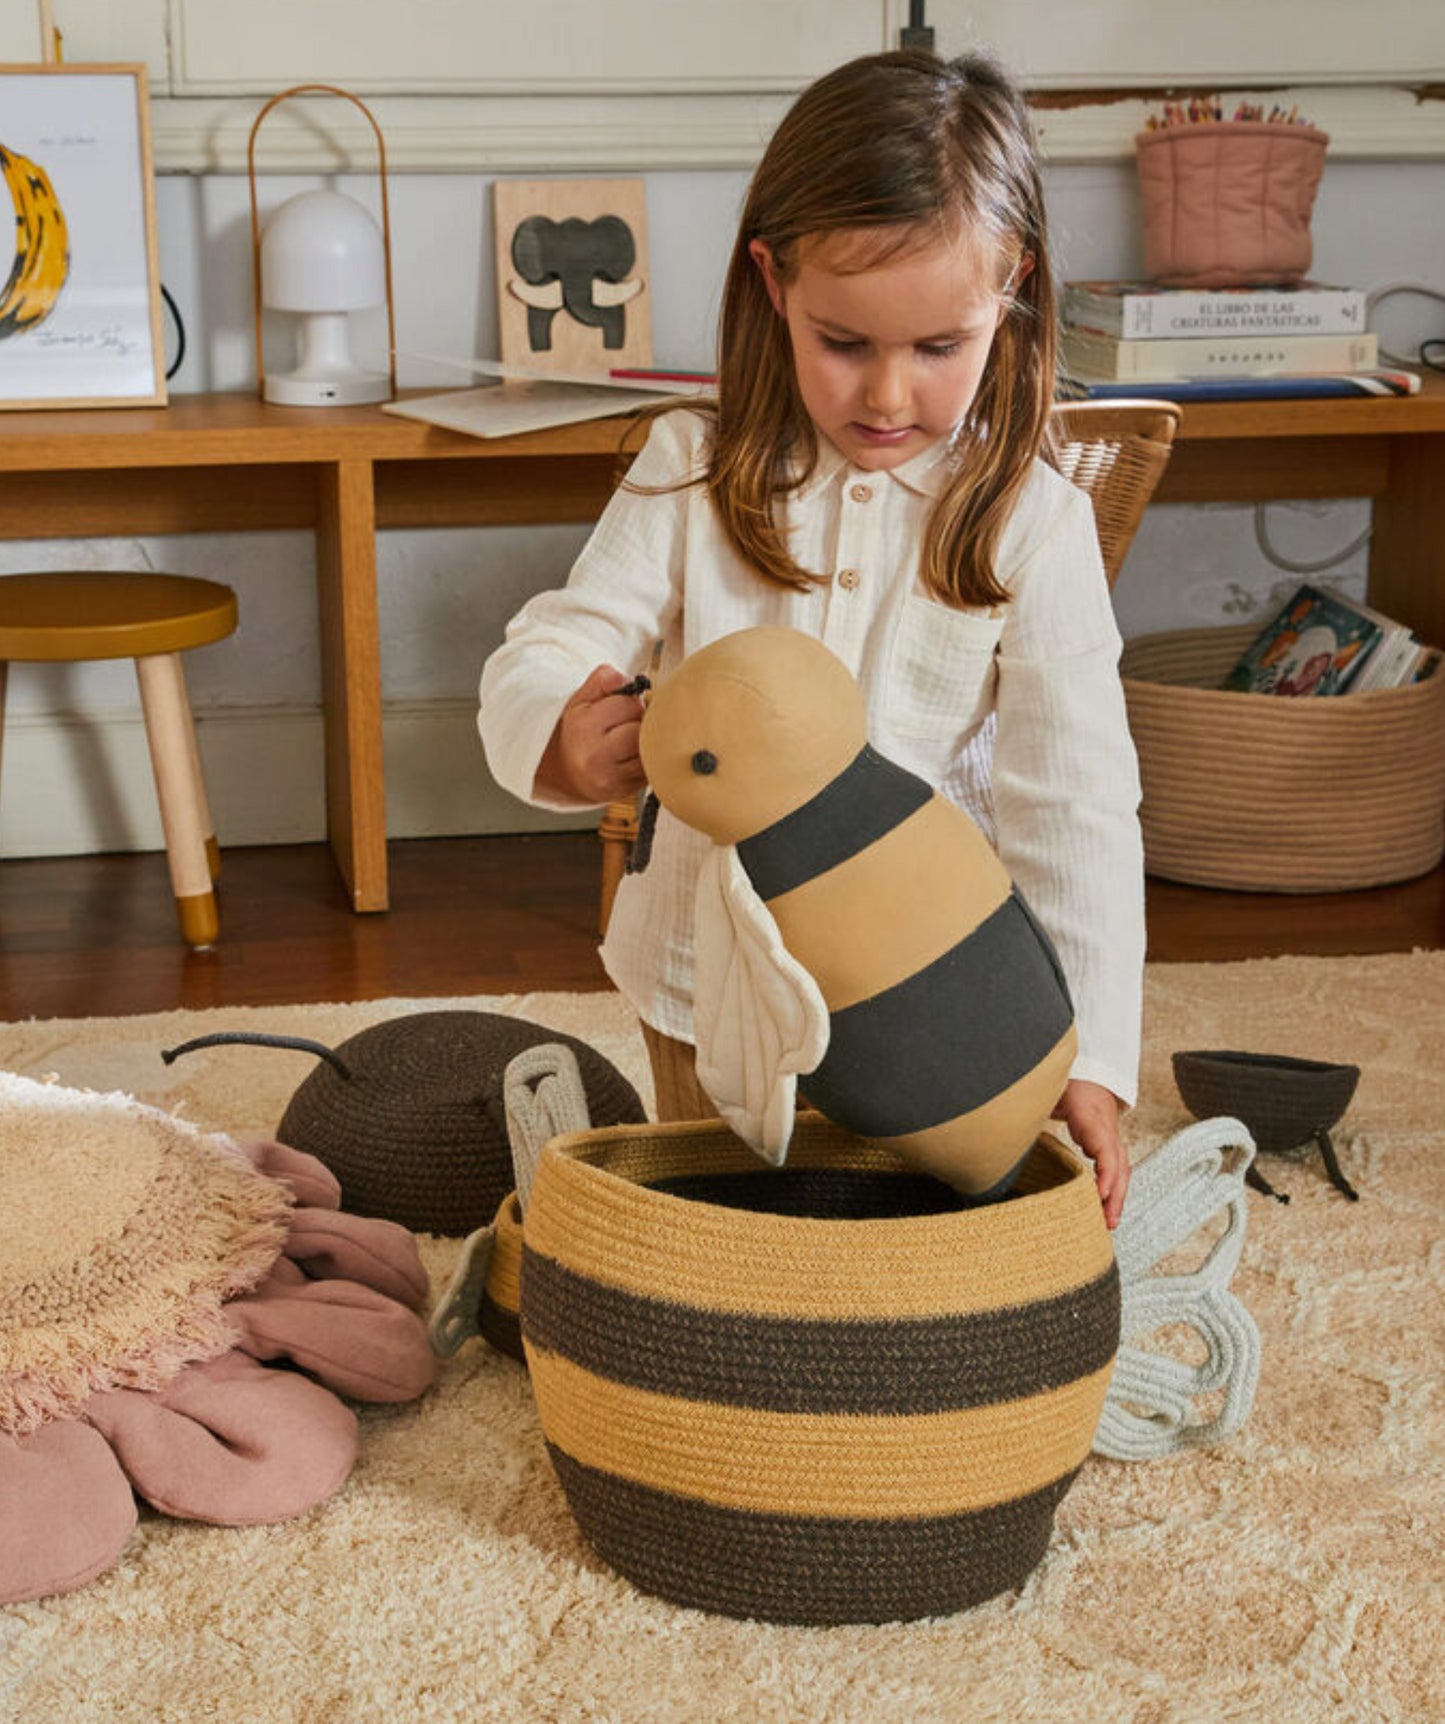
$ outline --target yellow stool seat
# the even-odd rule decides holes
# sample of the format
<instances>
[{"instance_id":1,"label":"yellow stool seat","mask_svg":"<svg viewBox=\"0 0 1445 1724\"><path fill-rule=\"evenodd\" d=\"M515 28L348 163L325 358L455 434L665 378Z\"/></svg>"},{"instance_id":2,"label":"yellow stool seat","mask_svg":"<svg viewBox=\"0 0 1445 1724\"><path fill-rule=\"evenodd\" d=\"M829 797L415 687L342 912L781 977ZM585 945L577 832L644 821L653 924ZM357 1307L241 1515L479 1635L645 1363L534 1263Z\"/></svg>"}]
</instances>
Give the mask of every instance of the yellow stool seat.
<instances>
[{"instance_id":1,"label":"yellow stool seat","mask_svg":"<svg viewBox=\"0 0 1445 1724\"><path fill-rule=\"evenodd\" d=\"M216 642L233 632L237 624L236 597L229 587L203 579L165 574L95 571L51 571L0 577L0 713L9 662L79 662L130 657L135 662L172 883L183 937L192 947L211 947L220 933L214 886L221 862L205 791L180 654L188 649Z\"/></svg>"},{"instance_id":2,"label":"yellow stool seat","mask_svg":"<svg viewBox=\"0 0 1445 1724\"><path fill-rule=\"evenodd\" d=\"M173 653L218 641L233 632L238 621L235 593L225 585L197 578L159 574L57 571L0 577L0 660L33 662L74 662Z\"/></svg>"}]
</instances>

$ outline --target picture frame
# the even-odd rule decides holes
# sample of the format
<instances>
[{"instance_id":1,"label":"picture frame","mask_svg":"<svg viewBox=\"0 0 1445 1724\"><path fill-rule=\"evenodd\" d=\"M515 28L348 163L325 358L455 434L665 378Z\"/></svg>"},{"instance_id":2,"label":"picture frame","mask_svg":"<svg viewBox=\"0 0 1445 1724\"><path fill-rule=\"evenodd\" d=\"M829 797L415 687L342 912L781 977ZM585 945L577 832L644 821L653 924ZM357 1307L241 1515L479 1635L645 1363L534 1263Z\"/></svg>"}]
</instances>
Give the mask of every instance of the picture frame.
<instances>
[{"instance_id":1,"label":"picture frame","mask_svg":"<svg viewBox=\"0 0 1445 1724\"><path fill-rule=\"evenodd\" d=\"M0 410L164 405L167 401L147 77L144 64L0 64L0 207L13 203L16 239L12 262L0 262Z\"/></svg>"}]
</instances>

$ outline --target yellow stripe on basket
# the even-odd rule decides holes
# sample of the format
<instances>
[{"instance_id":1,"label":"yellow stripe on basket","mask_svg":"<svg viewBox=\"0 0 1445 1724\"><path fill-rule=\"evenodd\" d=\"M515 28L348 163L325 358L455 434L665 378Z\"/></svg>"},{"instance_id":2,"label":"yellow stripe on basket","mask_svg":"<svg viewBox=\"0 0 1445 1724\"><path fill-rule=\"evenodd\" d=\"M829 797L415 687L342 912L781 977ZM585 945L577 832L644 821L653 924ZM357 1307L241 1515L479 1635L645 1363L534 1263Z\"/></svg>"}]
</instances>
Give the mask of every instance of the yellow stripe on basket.
<instances>
[{"instance_id":1,"label":"yellow stripe on basket","mask_svg":"<svg viewBox=\"0 0 1445 1724\"><path fill-rule=\"evenodd\" d=\"M698 1307L804 1319L882 1319L998 1309L1055 1296L1094 1281L1112 1263L1112 1244L1102 1223L1093 1179L1060 1144L1042 1138L1020 1174L1019 1187L1029 1197L949 1213L873 1220L865 1224L740 1211L649 1190L597 1163L614 1155L627 1166L630 1141L659 1163L669 1127L621 1127L600 1144L588 1133L553 1141L542 1157L526 1223L527 1245L585 1277L652 1298ZM757 1168L751 1154L719 1123L675 1127L683 1164L704 1173L735 1159L739 1166ZM825 1151L834 1134L803 1132L799 1161L813 1148Z\"/></svg>"},{"instance_id":2,"label":"yellow stripe on basket","mask_svg":"<svg viewBox=\"0 0 1445 1724\"><path fill-rule=\"evenodd\" d=\"M515 1314L519 1308L522 1258L522 1223L517 1195L513 1191L505 1198L496 1215L494 1245L486 1276L486 1291L496 1304Z\"/></svg>"},{"instance_id":3,"label":"yellow stripe on basket","mask_svg":"<svg viewBox=\"0 0 1445 1724\"><path fill-rule=\"evenodd\" d=\"M890 1519L965 1513L1027 1495L1071 1473L1088 1454L1113 1364L1057 1389L1021 1400L957 1412L908 1416L800 1415L681 1400L604 1380L560 1357L526 1348L542 1426L549 1443L585 1466L656 1489L732 1509L784 1514Z\"/></svg>"}]
</instances>

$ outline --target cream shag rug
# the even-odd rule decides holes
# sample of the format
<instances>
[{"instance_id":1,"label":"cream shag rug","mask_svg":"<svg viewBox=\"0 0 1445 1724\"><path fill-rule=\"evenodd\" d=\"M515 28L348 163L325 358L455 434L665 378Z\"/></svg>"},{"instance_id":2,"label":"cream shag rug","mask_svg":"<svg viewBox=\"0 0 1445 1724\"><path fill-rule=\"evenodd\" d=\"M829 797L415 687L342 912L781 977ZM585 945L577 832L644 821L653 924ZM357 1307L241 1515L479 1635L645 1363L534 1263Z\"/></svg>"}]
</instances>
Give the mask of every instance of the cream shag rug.
<instances>
[{"instance_id":1,"label":"cream shag rug","mask_svg":"<svg viewBox=\"0 0 1445 1724\"><path fill-rule=\"evenodd\" d=\"M583 1545L546 1458L522 1368L474 1341L442 1369L437 1388L418 1406L364 1411L361 1461L341 1496L301 1520L233 1531L143 1515L122 1563L78 1593L0 1611L0 1717L39 1723L429 1724L433 1720L611 1724L1176 1724L1445 1722L1445 951L1349 960L1295 958L1150 969L1143 1101L1127 1123L1136 1158L1187 1121L1170 1076L1169 1053L1184 1047L1229 1047L1359 1063L1364 1077L1335 1141L1359 1204L1332 1191L1315 1160L1265 1163L1288 1208L1252 1193L1245 1257L1234 1284L1257 1318L1265 1348L1258 1401L1246 1428L1222 1450L1133 1465L1092 1459L1061 1509L1051 1552L1024 1588L963 1615L909 1625L813 1630L753 1625L681 1610L635 1593ZM98 1090L122 1089L209 1128L268 1134L313 1059L238 1046L163 1066L158 1049L221 1026L299 1033L334 1042L383 1017L451 1004L512 1012L589 1039L648 1093L640 1040L615 996L530 995L36 1022L0 1026L0 1067ZM443 1285L455 1246L425 1244L435 1286Z\"/></svg>"}]
</instances>

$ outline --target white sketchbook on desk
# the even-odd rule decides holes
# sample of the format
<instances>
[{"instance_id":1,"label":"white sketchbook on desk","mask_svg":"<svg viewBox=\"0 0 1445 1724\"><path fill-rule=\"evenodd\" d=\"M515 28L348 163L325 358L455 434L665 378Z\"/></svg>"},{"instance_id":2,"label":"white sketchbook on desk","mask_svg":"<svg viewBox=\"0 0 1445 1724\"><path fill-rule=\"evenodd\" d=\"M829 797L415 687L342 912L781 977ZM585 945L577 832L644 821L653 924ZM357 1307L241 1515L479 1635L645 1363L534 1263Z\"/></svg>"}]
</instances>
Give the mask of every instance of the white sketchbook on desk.
<instances>
[{"instance_id":1,"label":"white sketchbook on desk","mask_svg":"<svg viewBox=\"0 0 1445 1724\"><path fill-rule=\"evenodd\" d=\"M494 361L445 359L432 355L406 355L496 378L494 382L478 387L384 403L383 410L477 437L505 437L561 425L627 413L672 396L700 394L710 380L692 379L681 381L669 373L642 382L613 377L572 374L546 375Z\"/></svg>"},{"instance_id":2,"label":"white sketchbook on desk","mask_svg":"<svg viewBox=\"0 0 1445 1724\"><path fill-rule=\"evenodd\" d=\"M383 403L383 410L477 437L506 437L566 424L622 414L661 400L657 391L629 390L540 381L506 381L493 385Z\"/></svg>"}]
</instances>

